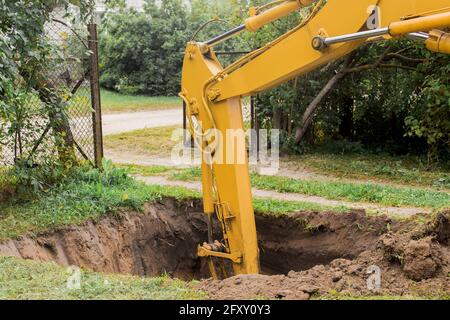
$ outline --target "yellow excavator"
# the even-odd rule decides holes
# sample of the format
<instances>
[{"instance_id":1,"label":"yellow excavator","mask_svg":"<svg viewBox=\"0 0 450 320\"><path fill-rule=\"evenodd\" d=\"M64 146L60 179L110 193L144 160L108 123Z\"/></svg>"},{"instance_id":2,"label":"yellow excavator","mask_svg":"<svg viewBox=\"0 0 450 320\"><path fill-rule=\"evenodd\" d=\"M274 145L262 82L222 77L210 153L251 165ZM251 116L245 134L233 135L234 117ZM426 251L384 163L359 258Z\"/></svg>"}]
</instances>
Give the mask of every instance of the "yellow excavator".
<instances>
[{"instance_id":1,"label":"yellow excavator","mask_svg":"<svg viewBox=\"0 0 450 320\"><path fill-rule=\"evenodd\" d=\"M204 213L208 216L208 240L198 246L198 256L207 259L212 277L217 278L240 274L255 274L260 272L259 254L246 148L234 140L243 141L244 129L241 102L241 98L253 95L276 86L293 78L307 73L348 54L369 41L394 39L404 37L422 41L430 51L450 54L450 0L284 0L269 3L261 7L250 8L248 17L242 25L205 42L190 41L186 46L182 75L182 87L180 95L185 103L190 131L202 153L202 185ZM298 25L280 37L223 68L214 51L215 46L243 32L256 32L264 26L303 8L309 9L308 14ZM213 225L220 226L222 235L220 240L214 238ZM244 155L239 157L232 154Z\"/></svg>"}]
</instances>

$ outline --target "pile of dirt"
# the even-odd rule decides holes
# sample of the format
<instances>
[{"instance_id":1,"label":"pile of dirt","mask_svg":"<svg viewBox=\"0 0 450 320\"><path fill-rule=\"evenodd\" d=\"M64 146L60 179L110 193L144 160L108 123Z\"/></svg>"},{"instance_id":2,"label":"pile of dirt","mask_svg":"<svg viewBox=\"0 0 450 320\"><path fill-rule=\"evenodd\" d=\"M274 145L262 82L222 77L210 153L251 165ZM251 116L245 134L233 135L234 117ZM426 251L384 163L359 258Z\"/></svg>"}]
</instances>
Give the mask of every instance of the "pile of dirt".
<instances>
[{"instance_id":1,"label":"pile of dirt","mask_svg":"<svg viewBox=\"0 0 450 320\"><path fill-rule=\"evenodd\" d=\"M297 272L292 271L285 275L240 275L220 281L212 280L206 280L197 286L207 292L211 299L243 299L259 297L275 299L309 299L315 296L332 295L337 293L350 296L394 295L399 296L415 295L428 297L450 296L450 249L448 245L450 227L449 223L450 212L445 212L438 215L432 223L422 227L413 222L398 223L394 228L390 225L387 232L380 234L375 242L369 241L367 249L362 252L354 259L338 258L327 264L318 264L306 270ZM324 230L317 230L318 233L328 232ZM359 236L355 236L355 242L359 240ZM342 246L346 245L345 241Z\"/></svg>"}]
</instances>

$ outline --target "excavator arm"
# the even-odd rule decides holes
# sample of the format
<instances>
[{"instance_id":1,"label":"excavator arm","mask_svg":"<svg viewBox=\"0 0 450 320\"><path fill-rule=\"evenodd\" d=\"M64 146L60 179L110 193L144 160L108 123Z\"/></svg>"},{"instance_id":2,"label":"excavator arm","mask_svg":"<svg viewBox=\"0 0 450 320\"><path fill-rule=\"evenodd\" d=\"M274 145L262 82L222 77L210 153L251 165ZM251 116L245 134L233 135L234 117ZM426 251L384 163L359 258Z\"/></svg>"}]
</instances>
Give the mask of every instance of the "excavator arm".
<instances>
[{"instance_id":1,"label":"excavator arm","mask_svg":"<svg viewBox=\"0 0 450 320\"><path fill-rule=\"evenodd\" d=\"M235 274L248 274L259 273L259 255L245 142L244 130L241 106L241 98L272 88L293 78L305 74L342 57L355 50L369 40L387 40L400 37L408 37L424 41L427 48L435 52L450 53L450 35L444 31L450 26L450 9L449 0L288 0L275 2L260 8L250 8L250 16L242 25L206 42L189 42L186 48L182 75L182 90L180 94L186 105L190 129L202 153L202 180L204 211L208 216L209 226L208 241L198 246L198 256L207 258L213 278L218 276L216 265L228 260ZM261 48L250 53L226 67L222 67L214 52L214 46L242 32L252 32L305 6L311 6L310 14L296 27ZM213 238L213 217L219 221L223 238L218 241ZM220 267L222 276L227 276L225 267Z\"/></svg>"}]
</instances>

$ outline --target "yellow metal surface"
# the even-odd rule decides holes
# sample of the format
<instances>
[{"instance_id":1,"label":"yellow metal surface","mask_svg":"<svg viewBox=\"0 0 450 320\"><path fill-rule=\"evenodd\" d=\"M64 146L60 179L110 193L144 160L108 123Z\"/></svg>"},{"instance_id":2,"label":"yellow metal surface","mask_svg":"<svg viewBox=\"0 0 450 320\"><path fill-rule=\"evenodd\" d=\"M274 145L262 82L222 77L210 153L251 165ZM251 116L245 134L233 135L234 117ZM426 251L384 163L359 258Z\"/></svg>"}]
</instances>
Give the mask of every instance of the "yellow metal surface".
<instances>
[{"instance_id":1,"label":"yellow metal surface","mask_svg":"<svg viewBox=\"0 0 450 320\"><path fill-rule=\"evenodd\" d=\"M445 53L450 54L450 33L446 33L439 30L432 30L429 34L430 38L426 42L426 47L431 51L441 53Z\"/></svg>"},{"instance_id":2,"label":"yellow metal surface","mask_svg":"<svg viewBox=\"0 0 450 320\"><path fill-rule=\"evenodd\" d=\"M212 165L214 184L216 190L215 203L225 203L233 217L223 222L224 228L223 232L227 242L228 253L232 255L239 253L242 257L240 263L233 263L234 274L245 274L259 273L259 255L257 243L255 220L253 210L249 174L247 161L241 164L231 163L216 163ZM186 50L182 78L182 88L185 95L185 101L202 101L204 97L204 84L206 80L219 72L222 68L214 55L203 56L197 43L190 43ZM199 102L199 111L198 118L202 125L203 133L214 128L223 133L222 145L227 143L226 129L243 130L243 123L240 98L236 97L216 104L212 108ZM219 152L225 159L228 151L219 148ZM203 170L202 175L209 175ZM238 151L245 153L245 149ZM205 164L201 167L205 170Z\"/></svg>"},{"instance_id":3,"label":"yellow metal surface","mask_svg":"<svg viewBox=\"0 0 450 320\"><path fill-rule=\"evenodd\" d=\"M310 5L312 3L318 0L290 0L285 2L262 13L251 17L245 20L245 25L247 30L253 32L258 30L265 25L269 23L279 19L301 8L302 7Z\"/></svg>"},{"instance_id":4,"label":"yellow metal surface","mask_svg":"<svg viewBox=\"0 0 450 320\"><path fill-rule=\"evenodd\" d=\"M392 36L398 36L403 35L409 33L421 31L429 31L433 29L443 28L450 25L450 11L445 13L435 14L430 16L420 17L412 19L402 21L394 22L389 25L389 31Z\"/></svg>"},{"instance_id":5,"label":"yellow metal surface","mask_svg":"<svg viewBox=\"0 0 450 320\"><path fill-rule=\"evenodd\" d=\"M230 143L236 139L244 139L243 123L240 97L254 94L275 86L295 76L302 75L339 58L354 50L364 43L365 39L346 43L334 44L322 51L315 50L311 44L315 36L338 36L375 28L392 27L392 35L398 35L412 31L428 31L437 25L445 26L450 10L448 0L328 0L323 8L318 11L324 0L319 0L307 21L260 49L254 51L226 68L221 67L212 49L195 42L189 43L186 48L182 75L182 90L180 94L186 103L189 116L193 116L201 128L191 120L190 129L200 141L199 145L204 152L202 170L202 182L205 202L204 207L205 213L210 213L213 209L222 227L225 252L215 252L199 246L199 255L215 259L228 259L232 261L235 274L259 273L259 256L250 182L245 144ZM247 28L252 31L313 1L287 1L247 20ZM450 52L449 35L438 31L432 31L426 45L433 51ZM233 152L244 156L244 161L225 161ZM376 12L379 25L374 26L367 20ZM236 136L227 136L227 130L232 130ZM217 131L223 139L217 139L217 134L209 134ZM211 158L216 161L211 164L207 161ZM420 19L413 22L412 17Z\"/></svg>"},{"instance_id":6,"label":"yellow metal surface","mask_svg":"<svg viewBox=\"0 0 450 320\"><path fill-rule=\"evenodd\" d=\"M201 257L216 257L230 260L236 264L240 264L242 260L242 254L238 252L234 252L230 254L228 253L217 252L209 250L202 246L198 246L198 256Z\"/></svg>"}]
</instances>

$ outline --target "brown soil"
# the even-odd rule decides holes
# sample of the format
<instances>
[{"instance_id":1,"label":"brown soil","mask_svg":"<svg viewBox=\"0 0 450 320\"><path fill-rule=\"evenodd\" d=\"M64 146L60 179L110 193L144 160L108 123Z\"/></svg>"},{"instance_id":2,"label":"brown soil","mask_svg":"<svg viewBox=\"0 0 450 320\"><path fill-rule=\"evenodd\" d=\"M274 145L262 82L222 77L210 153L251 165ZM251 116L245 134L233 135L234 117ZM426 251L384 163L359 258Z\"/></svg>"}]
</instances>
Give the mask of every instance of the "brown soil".
<instances>
[{"instance_id":1,"label":"brown soil","mask_svg":"<svg viewBox=\"0 0 450 320\"><path fill-rule=\"evenodd\" d=\"M197 285L213 299L255 298L259 296L267 298L307 299L316 294L326 294L331 291L355 295L391 294L399 295L416 294L437 295L450 294L449 274L450 270L450 256L449 241L450 237L449 212L441 214L431 223L421 226L414 222L397 222L385 217L368 217L362 210L349 213L312 213L300 212L280 218L257 216L257 226L260 245L262 275L237 276L220 281L204 280ZM185 280L207 278L205 265L196 255L196 245L206 240L206 224L199 201L183 202L167 199L159 203L148 204L143 212L123 212L105 217L98 222L91 221L79 226L72 226L37 235L29 235L0 243L0 255L11 255L21 258L55 262L62 265L76 265L101 272L116 272L147 276L154 276L166 273ZM376 264L381 270L381 289L374 292L367 289L368 268Z\"/></svg>"},{"instance_id":2,"label":"brown soil","mask_svg":"<svg viewBox=\"0 0 450 320\"><path fill-rule=\"evenodd\" d=\"M438 215L434 221L424 226L419 226L414 222L398 223L381 218L368 218L359 212L347 215L329 214L318 214L310 220L308 230L312 230L310 236L298 229L291 234L292 223L289 227L280 225L278 236L286 239L286 245L279 248L284 254L287 250L292 253L292 259L285 259L287 255L281 254L277 262L279 266L289 265L297 260L297 266L303 266L302 271L291 271L284 275L240 275L220 281L208 280L202 282L198 287L207 292L212 299L243 299L259 297L275 299L298 299L303 300L318 296L340 294L352 297L382 295L436 297L450 297L450 250L449 246L450 232L450 211ZM370 279L373 266L380 267L381 287L369 289L368 283ZM303 219L305 214L295 214ZM333 256L338 259L329 260ZM275 258L269 261L275 262Z\"/></svg>"}]
</instances>

